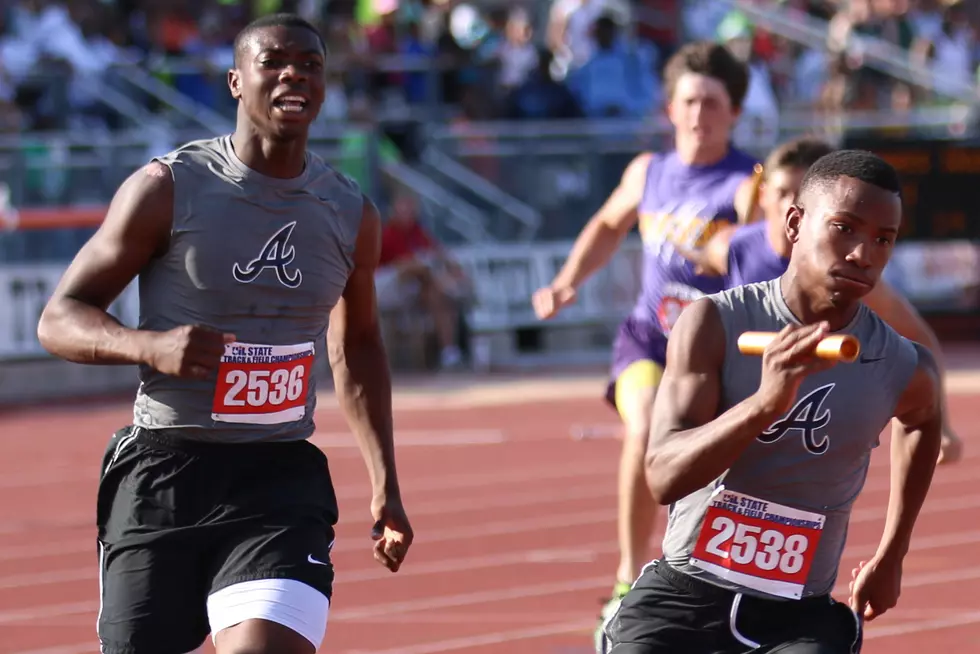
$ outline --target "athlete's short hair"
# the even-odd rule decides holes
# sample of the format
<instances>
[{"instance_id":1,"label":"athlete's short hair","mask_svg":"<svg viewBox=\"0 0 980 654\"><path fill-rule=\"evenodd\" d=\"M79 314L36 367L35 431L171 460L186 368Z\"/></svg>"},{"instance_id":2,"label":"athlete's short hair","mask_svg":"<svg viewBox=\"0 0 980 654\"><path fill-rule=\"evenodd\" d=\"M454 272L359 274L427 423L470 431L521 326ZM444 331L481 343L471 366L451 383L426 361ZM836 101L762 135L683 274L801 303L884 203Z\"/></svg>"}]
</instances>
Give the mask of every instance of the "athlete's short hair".
<instances>
[{"instance_id":1,"label":"athlete's short hair","mask_svg":"<svg viewBox=\"0 0 980 654\"><path fill-rule=\"evenodd\" d=\"M325 42L319 30L310 22L298 15L290 13L276 13L262 16L254 20L246 26L236 35L233 46L236 66L238 65L246 47L249 37L255 32L262 29L272 27L294 27L307 29L316 35L322 51L326 56L326 47Z\"/></svg>"},{"instance_id":2,"label":"athlete's short hair","mask_svg":"<svg viewBox=\"0 0 980 654\"><path fill-rule=\"evenodd\" d=\"M823 140L811 137L802 137L782 144L773 150L766 159L763 170L766 174L779 169L796 168L807 170L820 159L834 151L834 148Z\"/></svg>"},{"instance_id":3,"label":"athlete's short hair","mask_svg":"<svg viewBox=\"0 0 980 654\"><path fill-rule=\"evenodd\" d=\"M724 85L728 94L733 108L737 110L741 108L748 89L749 77L748 67L734 56L725 46L711 41L699 41L686 44L670 57L664 68L664 79L668 98L672 98L679 78L687 73L698 74L716 79Z\"/></svg>"},{"instance_id":4,"label":"athlete's short hair","mask_svg":"<svg viewBox=\"0 0 980 654\"><path fill-rule=\"evenodd\" d=\"M841 177L850 177L877 187L901 197L901 187L899 175L895 169L882 158L868 151L862 150L838 150L822 157L809 168L801 183L800 194L801 198L810 190L831 184Z\"/></svg>"}]
</instances>

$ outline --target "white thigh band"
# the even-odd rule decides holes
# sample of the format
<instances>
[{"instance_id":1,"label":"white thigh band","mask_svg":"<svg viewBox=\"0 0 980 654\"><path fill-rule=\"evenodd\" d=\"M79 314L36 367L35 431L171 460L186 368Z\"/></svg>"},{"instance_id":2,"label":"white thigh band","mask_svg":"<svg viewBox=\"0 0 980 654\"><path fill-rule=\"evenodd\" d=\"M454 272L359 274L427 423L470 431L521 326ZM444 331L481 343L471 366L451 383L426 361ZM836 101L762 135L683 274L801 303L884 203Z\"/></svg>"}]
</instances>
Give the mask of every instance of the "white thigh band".
<instances>
[{"instance_id":1,"label":"white thigh band","mask_svg":"<svg viewBox=\"0 0 980 654\"><path fill-rule=\"evenodd\" d=\"M263 619L280 624L298 633L319 649L325 634L330 603L327 597L307 584L292 579L260 579L231 585L210 595L206 603L213 640L220 631L250 619Z\"/></svg>"}]
</instances>

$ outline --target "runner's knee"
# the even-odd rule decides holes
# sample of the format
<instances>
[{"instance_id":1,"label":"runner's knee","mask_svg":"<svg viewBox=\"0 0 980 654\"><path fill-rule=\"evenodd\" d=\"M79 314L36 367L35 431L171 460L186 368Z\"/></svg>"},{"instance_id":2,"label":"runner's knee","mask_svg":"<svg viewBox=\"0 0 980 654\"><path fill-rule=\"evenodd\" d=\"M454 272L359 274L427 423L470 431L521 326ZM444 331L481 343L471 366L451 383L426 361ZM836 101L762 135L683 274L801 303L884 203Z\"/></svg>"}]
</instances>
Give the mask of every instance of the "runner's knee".
<instances>
[{"instance_id":1,"label":"runner's knee","mask_svg":"<svg viewBox=\"0 0 980 654\"><path fill-rule=\"evenodd\" d=\"M292 579L261 579L231 585L212 594L208 599L208 613L217 654L313 654L319 647L325 635L330 599L307 584Z\"/></svg>"}]
</instances>

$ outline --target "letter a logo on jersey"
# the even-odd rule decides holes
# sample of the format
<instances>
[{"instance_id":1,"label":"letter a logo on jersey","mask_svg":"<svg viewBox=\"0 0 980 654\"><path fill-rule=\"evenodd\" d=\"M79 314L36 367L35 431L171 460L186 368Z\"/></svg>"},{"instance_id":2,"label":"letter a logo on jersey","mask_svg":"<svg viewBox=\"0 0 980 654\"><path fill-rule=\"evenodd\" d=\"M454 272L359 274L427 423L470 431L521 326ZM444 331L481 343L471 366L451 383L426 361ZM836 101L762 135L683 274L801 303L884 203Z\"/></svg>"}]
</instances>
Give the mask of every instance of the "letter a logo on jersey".
<instances>
[{"instance_id":1,"label":"letter a logo on jersey","mask_svg":"<svg viewBox=\"0 0 980 654\"><path fill-rule=\"evenodd\" d=\"M798 401L792 409L782 418L774 423L758 437L759 441L768 444L775 443L790 432L795 430L800 432L804 446L811 454L822 455L829 449L830 442L829 435L825 434L818 436L816 432L826 427L831 419L830 409L822 410L823 405L836 383L830 383L814 390Z\"/></svg>"},{"instance_id":2,"label":"letter a logo on jersey","mask_svg":"<svg viewBox=\"0 0 980 654\"><path fill-rule=\"evenodd\" d=\"M266 268L274 270L280 283L289 288L297 288L302 280L302 272L297 268L291 274L286 267L291 264L295 258L295 248L287 243L296 225L296 220L284 226L266 242L258 256L252 260L243 268L236 262L233 268L233 275L236 280L242 283L249 283L255 280Z\"/></svg>"}]
</instances>

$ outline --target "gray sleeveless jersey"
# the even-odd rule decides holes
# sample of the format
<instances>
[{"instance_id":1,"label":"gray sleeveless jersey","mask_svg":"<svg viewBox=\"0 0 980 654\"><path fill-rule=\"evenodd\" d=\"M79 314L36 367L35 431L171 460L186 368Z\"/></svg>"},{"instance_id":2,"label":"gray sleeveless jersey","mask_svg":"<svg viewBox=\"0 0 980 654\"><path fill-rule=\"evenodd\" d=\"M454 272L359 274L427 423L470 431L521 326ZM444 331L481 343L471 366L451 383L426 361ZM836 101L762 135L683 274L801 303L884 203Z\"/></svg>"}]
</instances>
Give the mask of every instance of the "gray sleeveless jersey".
<instances>
[{"instance_id":1,"label":"gray sleeveless jersey","mask_svg":"<svg viewBox=\"0 0 980 654\"><path fill-rule=\"evenodd\" d=\"M313 432L316 389L312 358L326 331L329 313L338 301L352 271L354 250L362 213L362 195L355 183L331 168L315 155L308 153L303 175L292 179L270 178L246 167L235 154L229 136L189 143L157 160L168 166L174 179L174 214L169 251L142 271L139 279L140 329L162 331L194 323L234 334L237 342L227 346L219 371L208 381L177 379L142 365L134 412L135 425L151 429L179 429L182 436L195 439L231 442L304 439Z\"/></svg>"},{"instance_id":2,"label":"gray sleeveless jersey","mask_svg":"<svg viewBox=\"0 0 980 654\"><path fill-rule=\"evenodd\" d=\"M794 407L750 444L728 472L710 484L671 505L663 547L665 560L680 570L729 589L766 597L775 596L774 586L761 587L757 576L743 577L712 565L711 560L732 567L732 561L748 562L746 570L774 569L781 555L780 570L792 572L801 559L789 550L804 551L800 535L792 545L788 536L766 532L775 524L811 529L822 523L808 572L799 568L793 592L783 594L791 585L781 581L779 596L789 599L829 593L834 586L847 533L851 508L864 484L871 455L917 365L917 347L894 331L863 304L852 321L841 333L854 334L862 344L859 360L804 378ZM784 303L778 279L739 287L709 297L719 309L726 336L719 415L756 392L761 380L761 357L742 355L737 348L737 338L745 331L778 331L790 323L799 323ZM716 558L714 554L731 547L729 555ZM749 526L733 528L742 520ZM726 521L725 516L745 516Z\"/></svg>"}]
</instances>

